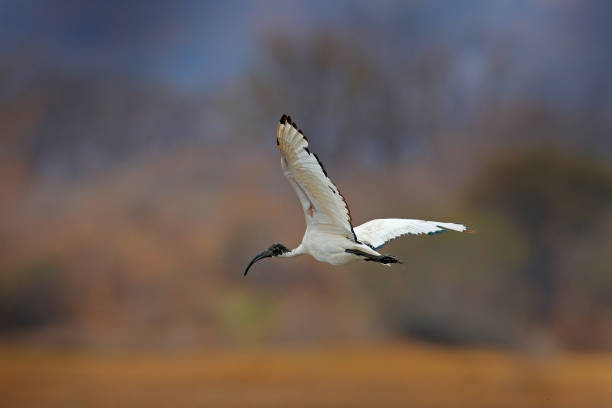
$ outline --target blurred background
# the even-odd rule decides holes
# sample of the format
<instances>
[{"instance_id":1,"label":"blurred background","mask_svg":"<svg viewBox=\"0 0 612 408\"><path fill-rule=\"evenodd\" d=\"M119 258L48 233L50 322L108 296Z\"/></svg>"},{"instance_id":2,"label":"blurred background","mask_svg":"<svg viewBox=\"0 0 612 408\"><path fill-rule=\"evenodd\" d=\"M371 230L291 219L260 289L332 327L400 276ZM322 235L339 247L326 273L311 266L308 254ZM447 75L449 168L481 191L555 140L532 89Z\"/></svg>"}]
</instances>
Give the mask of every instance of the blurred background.
<instances>
[{"instance_id":1,"label":"blurred background","mask_svg":"<svg viewBox=\"0 0 612 408\"><path fill-rule=\"evenodd\" d=\"M5 1L0 2L0 337L0 388L14 406L108 406L119 401L148 406L176 403L221 406L539 406L610 406L612 402L612 213L612 4L606 1L243 1ZM300 243L305 223L297 197L282 175L274 139L277 121L284 112L292 115L348 200L355 225L380 217L418 218L467 223L478 232L471 235L452 233L393 241L383 250L406 261L392 269L364 263L335 267L306 258L259 262L245 280L241 274L251 257L275 241L293 247ZM439 387L456 390L440 396Z\"/></svg>"}]
</instances>

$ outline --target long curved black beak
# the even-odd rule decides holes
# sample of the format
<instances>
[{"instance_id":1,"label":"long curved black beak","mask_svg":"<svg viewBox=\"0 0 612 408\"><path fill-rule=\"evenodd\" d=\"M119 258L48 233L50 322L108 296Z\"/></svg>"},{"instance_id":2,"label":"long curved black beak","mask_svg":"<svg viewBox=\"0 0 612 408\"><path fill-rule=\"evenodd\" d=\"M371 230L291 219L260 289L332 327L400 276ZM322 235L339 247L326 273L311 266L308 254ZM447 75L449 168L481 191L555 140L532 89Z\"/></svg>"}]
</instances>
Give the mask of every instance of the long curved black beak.
<instances>
[{"instance_id":1,"label":"long curved black beak","mask_svg":"<svg viewBox=\"0 0 612 408\"><path fill-rule=\"evenodd\" d=\"M253 264L262 259L269 257L273 256L272 255L271 251L267 250L265 250L257 255L252 259L248 265L245 270L244 275L245 276L247 275L248 271Z\"/></svg>"}]
</instances>

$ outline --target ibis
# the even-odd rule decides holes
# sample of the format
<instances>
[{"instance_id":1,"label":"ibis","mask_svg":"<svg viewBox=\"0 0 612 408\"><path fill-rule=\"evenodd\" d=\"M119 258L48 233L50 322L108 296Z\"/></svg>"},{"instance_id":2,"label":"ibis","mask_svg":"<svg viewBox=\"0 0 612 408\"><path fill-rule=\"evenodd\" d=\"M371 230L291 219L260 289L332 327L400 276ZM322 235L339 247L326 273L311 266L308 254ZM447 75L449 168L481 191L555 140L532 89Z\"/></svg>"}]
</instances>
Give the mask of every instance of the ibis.
<instances>
[{"instance_id":1,"label":"ibis","mask_svg":"<svg viewBox=\"0 0 612 408\"><path fill-rule=\"evenodd\" d=\"M282 244L276 243L255 256L249 263L244 272L245 277L250 269L258 260L270 257L288 258L308 254L317 260L335 265L340 265L359 260L374 262L389 266L393 263L403 263L393 256L382 254L376 251L391 240L407 235L427 234L431 235L449 230L464 232L468 228L464 225L455 223L396 218L374 219L356 227L352 225L351 214L345 199L336 185L332 182L317 155L309 150L308 140L290 116L283 114L277 126L276 141L281 157L281 165L284 175L294 189L303 208L306 222L306 230L301 243L297 248L289 249Z\"/></svg>"}]
</instances>

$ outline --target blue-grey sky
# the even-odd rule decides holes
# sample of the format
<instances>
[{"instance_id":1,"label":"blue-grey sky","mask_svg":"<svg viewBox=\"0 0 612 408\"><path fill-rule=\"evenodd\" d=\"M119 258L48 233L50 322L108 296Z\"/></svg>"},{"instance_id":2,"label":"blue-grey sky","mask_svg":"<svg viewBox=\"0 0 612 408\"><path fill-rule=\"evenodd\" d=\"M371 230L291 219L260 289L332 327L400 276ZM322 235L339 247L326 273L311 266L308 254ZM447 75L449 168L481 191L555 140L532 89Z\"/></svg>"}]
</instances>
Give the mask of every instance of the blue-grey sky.
<instances>
[{"instance_id":1,"label":"blue-grey sky","mask_svg":"<svg viewBox=\"0 0 612 408\"><path fill-rule=\"evenodd\" d=\"M609 2L555 1L385 1L381 2L351 1L287 1L275 0L256 2L235 0L217 1L125 1L85 2L73 0L39 1L4 0L0 4L0 51L5 54L33 50L43 62L73 73L132 76L140 79L166 82L184 89L226 85L262 56L261 37L268 32L284 33L288 36L309 36L323 27L356 37L369 52L379 53L391 65L397 52L405 54L442 43L472 58L465 64L477 70L477 58L483 47L495 47L499 44L513 44L517 69L557 82L563 82L569 91L572 87L572 78L601 75L609 70L612 54L608 41L612 32L609 24L612 7ZM540 82L539 86L553 86Z\"/></svg>"}]
</instances>

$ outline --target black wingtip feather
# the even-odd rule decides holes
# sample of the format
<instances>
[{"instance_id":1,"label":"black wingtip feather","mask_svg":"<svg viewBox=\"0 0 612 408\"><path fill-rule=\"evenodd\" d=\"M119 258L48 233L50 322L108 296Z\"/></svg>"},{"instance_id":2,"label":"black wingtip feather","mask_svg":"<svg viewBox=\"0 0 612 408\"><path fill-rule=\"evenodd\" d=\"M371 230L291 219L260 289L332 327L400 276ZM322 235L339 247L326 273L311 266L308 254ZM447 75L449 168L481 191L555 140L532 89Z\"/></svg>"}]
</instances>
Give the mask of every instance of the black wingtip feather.
<instances>
[{"instance_id":1,"label":"black wingtip feather","mask_svg":"<svg viewBox=\"0 0 612 408\"><path fill-rule=\"evenodd\" d=\"M308 141L307 142L309 141L307 137L304 134L302 130L298 128L298 133L300 133L304 140ZM297 129L297 124L296 127Z\"/></svg>"},{"instance_id":2,"label":"black wingtip feather","mask_svg":"<svg viewBox=\"0 0 612 408\"><path fill-rule=\"evenodd\" d=\"M280 119L280 124L289 124L295 128L302 136L308 143L308 139L303 132L298 126L292 119L290 115L283 114ZM350 209L343 196L339 189L337 189L337 194L341 196L346 208L348 217L348 222L350 226L354 241L358 242L352 225L352 218L351 214ZM317 155L313 153L306 147L305 150L308 154L312 154L316 159L323 172L325 176L329 178L329 177L323 165ZM277 145L279 143L277 138Z\"/></svg>"},{"instance_id":3,"label":"black wingtip feather","mask_svg":"<svg viewBox=\"0 0 612 408\"><path fill-rule=\"evenodd\" d=\"M312 153L316 159L323 172L326 177L328 177L328 175L322 163L316 153Z\"/></svg>"}]
</instances>

